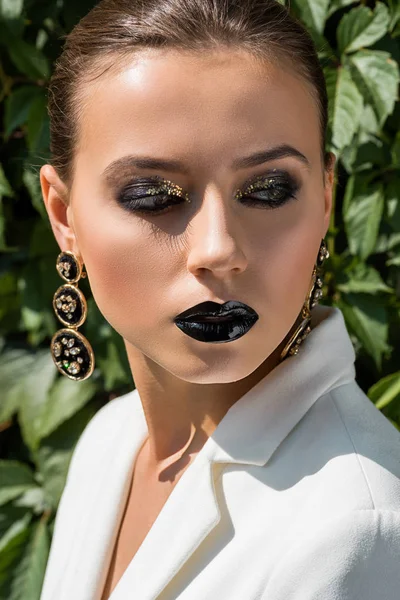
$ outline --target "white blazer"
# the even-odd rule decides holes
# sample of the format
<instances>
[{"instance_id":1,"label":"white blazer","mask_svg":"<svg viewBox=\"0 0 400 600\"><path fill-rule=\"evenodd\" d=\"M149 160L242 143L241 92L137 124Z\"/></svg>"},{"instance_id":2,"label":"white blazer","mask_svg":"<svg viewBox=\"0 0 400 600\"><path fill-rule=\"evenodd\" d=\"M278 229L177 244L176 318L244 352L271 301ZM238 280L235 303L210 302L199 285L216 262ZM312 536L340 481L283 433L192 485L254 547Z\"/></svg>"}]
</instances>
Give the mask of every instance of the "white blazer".
<instances>
[{"instance_id":1,"label":"white blazer","mask_svg":"<svg viewBox=\"0 0 400 600\"><path fill-rule=\"evenodd\" d=\"M319 305L313 309L313 328L296 355L286 359L231 407L178 482L145 539L111 595L112 600L365 600L400 600L400 433L374 406L355 381L354 350L340 309ZM147 435L147 426L137 389L108 403L97 412L84 431L74 451L58 512L40 600L99 600L129 489L136 455Z\"/></svg>"}]
</instances>

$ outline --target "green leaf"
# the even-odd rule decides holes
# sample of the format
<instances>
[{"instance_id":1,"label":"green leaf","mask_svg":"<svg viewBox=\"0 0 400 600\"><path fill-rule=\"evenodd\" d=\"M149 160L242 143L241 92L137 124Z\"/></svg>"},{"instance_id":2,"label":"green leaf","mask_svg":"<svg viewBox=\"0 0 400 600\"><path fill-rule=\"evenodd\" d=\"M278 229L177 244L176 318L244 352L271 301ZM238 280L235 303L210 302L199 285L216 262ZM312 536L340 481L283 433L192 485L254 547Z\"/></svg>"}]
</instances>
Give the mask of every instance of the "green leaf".
<instances>
[{"instance_id":1,"label":"green leaf","mask_svg":"<svg viewBox=\"0 0 400 600\"><path fill-rule=\"evenodd\" d=\"M43 94L38 96L32 101L29 112L27 124L27 140L29 149L33 153L39 153L48 149L50 136L49 131L49 121L47 111L47 101L45 95Z\"/></svg>"},{"instance_id":2,"label":"green leaf","mask_svg":"<svg viewBox=\"0 0 400 600\"><path fill-rule=\"evenodd\" d=\"M28 514L28 520L31 516L31 511L25 507L21 506L16 506L16 502L18 502L18 499L14 502L10 502L5 505L1 506L0 517L0 541L7 532L13 525L13 524L22 519Z\"/></svg>"},{"instance_id":3,"label":"green leaf","mask_svg":"<svg viewBox=\"0 0 400 600\"><path fill-rule=\"evenodd\" d=\"M400 234L400 202L399 183L397 179L389 182L385 189L385 193L387 209L387 220L392 230Z\"/></svg>"},{"instance_id":4,"label":"green leaf","mask_svg":"<svg viewBox=\"0 0 400 600\"><path fill-rule=\"evenodd\" d=\"M394 21L395 24L391 28L391 35L392 39L394 39L400 36L400 21L396 19Z\"/></svg>"},{"instance_id":5,"label":"green leaf","mask_svg":"<svg viewBox=\"0 0 400 600\"><path fill-rule=\"evenodd\" d=\"M389 53L381 51L361 50L345 59L347 60L356 84L364 98L365 102L371 105L373 109L380 126L382 126L388 116L393 110L398 94L398 85L400 80L399 73L399 68L397 64L391 57Z\"/></svg>"},{"instance_id":6,"label":"green leaf","mask_svg":"<svg viewBox=\"0 0 400 600\"><path fill-rule=\"evenodd\" d=\"M14 197L14 193L9 183L6 178L2 165L0 163L0 199L4 196Z\"/></svg>"},{"instance_id":7,"label":"green leaf","mask_svg":"<svg viewBox=\"0 0 400 600\"><path fill-rule=\"evenodd\" d=\"M49 392L47 401L44 408L44 412L41 425L40 435L41 439L53 432L58 427L77 412L95 395L97 387L93 381L89 379L79 382L73 381L67 378L61 377L56 380Z\"/></svg>"},{"instance_id":8,"label":"green leaf","mask_svg":"<svg viewBox=\"0 0 400 600\"><path fill-rule=\"evenodd\" d=\"M397 166L400 170L400 131L398 131L396 136L393 142L391 150L392 160L393 166Z\"/></svg>"},{"instance_id":9,"label":"green leaf","mask_svg":"<svg viewBox=\"0 0 400 600\"><path fill-rule=\"evenodd\" d=\"M383 140L372 134L364 131L360 129L352 143L343 150L341 154L341 161L346 170L350 174L359 173L363 171L371 172L371 170L376 170L378 166L384 168L390 159L390 148ZM362 123L359 125L362 127Z\"/></svg>"},{"instance_id":10,"label":"green leaf","mask_svg":"<svg viewBox=\"0 0 400 600\"><path fill-rule=\"evenodd\" d=\"M28 466L20 462L13 460L0 460L0 479L1 483L0 492L0 506L16 498L29 488L36 487L36 483L34 479L31 471Z\"/></svg>"},{"instance_id":11,"label":"green leaf","mask_svg":"<svg viewBox=\"0 0 400 600\"><path fill-rule=\"evenodd\" d=\"M33 345L39 345L47 336L52 336L59 325L56 321L52 304L53 295L61 283L55 267L56 259L59 250L55 243L54 236L44 221L38 219L34 226L30 241L29 258L20 272L18 284L20 292L21 306L21 315L23 326L27 331L29 343Z\"/></svg>"},{"instance_id":12,"label":"green leaf","mask_svg":"<svg viewBox=\"0 0 400 600\"><path fill-rule=\"evenodd\" d=\"M36 86L29 85L18 88L7 97L5 104L4 133L6 140L15 129L24 124L27 120L32 103L39 94L43 94L42 90Z\"/></svg>"},{"instance_id":13,"label":"green leaf","mask_svg":"<svg viewBox=\"0 0 400 600\"><path fill-rule=\"evenodd\" d=\"M400 399L400 370L381 379L370 388L367 394L368 396L376 406L380 410L395 400Z\"/></svg>"},{"instance_id":14,"label":"green leaf","mask_svg":"<svg viewBox=\"0 0 400 600\"><path fill-rule=\"evenodd\" d=\"M397 250L396 246L400 246L400 231L395 233L391 232L381 233L378 237L376 248L377 252L381 253L386 252L390 253L393 250Z\"/></svg>"},{"instance_id":15,"label":"green leaf","mask_svg":"<svg viewBox=\"0 0 400 600\"><path fill-rule=\"evenodd\" d=\"M21 427L21 431L25 444L32 450L37 448L41 438L42 420L44 417L47 400L47 395L56 375L57 370L51 357L50 349L48 350L41 350L36 352L34 362L29 372L25 374L23 381L23 396L21 400L19 414L19 422Z\"/></svg>"},{"instance_id":16,"label":"green leaf","mask_svg":"<svg viewBox=\"0 0 400 600\"><path fill-rule=\"evenodd\" d=\"M370 296L366 294L349 294L342 296L338 304L344 315L346 323L351 331L358 338L366 352L373 358L378 369L381 370L382 359L382 355L392 349L387 343L388 337L388 326L386 310L376 302L376 298Z\"/></svg>"},{"instance_id":17,"label":"green leaf","mask_svg":"<svg viewBox=\"0 0 400 600\"><path fill-rule=\"evenodd\" d=\"M327 14L327 18L328 18L337 11L349 5L354 4L359 0L332 0L330 3L329 9Z\"/></svg>"},{"instance_id":18,"label":"green leaf","mask_svg":"<svg viewBox=\"0 0 400 600\"><path fill-rule=\"evenodd\" d=\"M13 506L20 509L30 509L36 515L42 515L42 513L50 508L48 504L45 499L44 491L42 487L33 487L25 491L13 502Z\"/></svg>"},{"instance_id":19,"label":"green leaf","mask_svg":"<svg viewBox=\"0 0 400 600\"><path fill-rule=\"evenodd\" d=\"M47 503L54 509L57 507L65 484L71 458L75 447L86 426L98 410L94 403L87 403L82 409L60 425L52 434L41 440L40 446L34 453L34 459L38 467L41 476L43 480L43 486L46 496Z\"/></svg>"},{"instance_id":20,"label":"green leaf","mask_svg":"<svg viewBox=\"0 0 400 600\"><path fill-rule=\"evenodd\" d=\"M50 544L49 534L47 528L46 521L43 519L31 525L29 538L26 542L18 563L14 568L12 572L12 578L11 593L8 600L39 600L42 587L49 552Z\"/></svg>"},{"instance_id":21,"label":"green leaf","mask_svg":"<svg viewBox=\"0 0 400 600\"><path fill-rule=\"evenodd\" d=\"M360 132L361 136L365 134L366 135L370 135L372 134L379 135L381 128L374 110L371 105L367 104L364 107L360 120Z\"/></svg>"},{"instance_id":22,"label":"green leaf","mask_svg":"<svg viewBox=\"0 0 400 600\"><path fill-rule=\"evenodd\" d=\"M377 241L378 234L384 206L384 199L383 188L380 183L374 184L368 184L368 182L356 176L355 180L353 175L349 180L348 187L346 188L345 197L343 205L343 216L350 252L364 260L374 252Z\"/></svg>"},{"instance_id":23,"label":"green leaf","mask_svg":"<svg viewBox=\"0 0 400 600\"><path fill-rule=\"evenodd\" d=\"M32 202L33 207L36 209L41 216L43 220L47 221L48 219L47 212L43 200L40 183L40 175L35 171L31 168L27 167L24 170L22 178L25 185L29 192Z\"/></svg>"},{"instance_id":24,"label":"green leaf","mask_svg":"<svg viewBox=\"0 0 400 600\"><path fill-rule=\"evenodd\" d=\"M393 266L400 267L400 252L395 256L394 256L386 261L386 265L389 266Z\"/></svg>"},{"instance_id":25,"label":"green leaf","mask_svg":"<svg viewBox=\"0 0 400 600\"><path fill-rule=\"evenodd\" d=\"M389 28L391 32L396 26L400 20L400 4L399 0L390 0L388 1L390 12L390 23Z\"/></svg>"},{"instance_id":26,"label":"green leaf","mask_svg":"<svg viewBox=\"0 0 400 600\"><path fill-rule=\"evenodd\" d=\"M301 19L306 26L313 31L322 34L324 30L329 4L329 0L294 0L293 2Z\"/></svg>"},{"instance_id":27,"label":"green leaf","mask_svg":"<svg viewBox=\"0 0 400 600\"><path fill-rule=\"evenodd\" d=\"M49 284L46 289L46 293L51 301L54 293L60 283L59 275L56 269L56 258L60 250L53 234L46 211L45 219L39 219L35 222L30 241L29 254L31 259L35 262L37 258L44 259L46 263L42 274L47 276L45 282ZM39 197L34 202L32 199L33 205L40 201ZM35 174L34 183L39 181ZM30 189L31 194L35 192L34 188ZM29 186L25 180L25 172L23 176L26 185ZM54 277L50 276L53 272Z\"/></svg>"},{"instance_id":28,"label":"green leaf","mask_svg":"<svg viewBox=\"0 0 400 600\"><path fill-rule=\"evenodd\" d=\"M376 294L380 292L388 293L392 293L395 291L385 284L380 275L374 268L364 263L359 263L352 269L347 271L341 275L337 285L337 289L345 293L361 293Z\"/></svg>"},{"instance_id":29,"label":"green leaf","mask_svg":"<svg viewBox=\"0 0 400 600\"><path fill-rule=\"evenodd\" d=\"M2 275L0 275L0 325L4 333L8 333L18 328L20 314L19 316L20 300L16 276L14 272L10 271L4 271ZM2 408L2 402L0 402L0 420L1 422Z\"/></svg>"},{"instance_id":30,"label":"green leaf","mask_svg":"<svg viewBox=\"0 0 400 600\"><path fill-rule=\"evenodd\" d=\"M12 580L13 570L18 564L30 535L30 522L32 518L32 514L26 513L24 517L14 523L6 532L2 537L0 541L0 598L10 600L12 597Z\"/></svg>"},{"instance_id":31,"label":"green leaf","mask_svg":"<svg viewBox=\"0 0 400 600\"><path fill-rule=\"evenodd\" d=\"M26 373L29 373L33 367L35 359L34 354L25 350L12 349L3 352L0 357L0 377L2 393L0 408L0 423L9 420L18 409L24 396L25 386L24 382Z\"/></svg>"},{"instance_id":32,"label":"green leaf","mask_svg":"<svg viewBox=\"0 0 400 600\"><path fill-rule=\"evenodd\" d=\"M23 8L24 0L0 0L0 16L6 20L10 20L18 18L21 14Z\"/></svg>"},{"instance_id":33,"label":"green leaf","mask_svg":"<svg viewBox=\"0 0 400 600\"><path fill-rule=\"evenodd\" d=\"M39 49L14 35L9 28L3 27L1 30L3 40L7 45L8 52L11 59L17 68L24 74L33 79L48 79L50 75L50 68L48 60L44 54Z\"/></svg>"},{"instance_id":34,"label":"green leaf","mask_svg":"<svg viewBox=\"0 0 400 600\"><path fill-rule=\"evenodd\" d=\"M359 126L360 116L363 106L363 99L356 86L353 82L349 73L346 69L340 67L337 69L325 69L325 76L329 100L329 123L332 133L332 145L339 151L350 143Z\"/></svg>"},{"instance_id":35,"label":"green leaf","mask_svg":"<svg viewBox=\"0 0 400 600\"><path fill-rule=\"evenodd\" d=\"M2 563L1 565L4 550L9 546L12 541L19 537L22 532L27 531L32 517L29 513L25 513L23 517L17 521L13 522L12 524L3 534L0 540L0 580L1 582L2 568Z\"/></svg>"},{"instance_id":36,"label":"green leaf","mask_svg":"<svg viewBox=\"0 0 400 600\"><path fill-rule=\"evenodd\" d=\"M337 30L337 36L338 46L340 53L350 53L363 47L370 46L385 35L388 29L390 18L388 8L381 2L377 2L374 12L365 6L360 6L353 9L348 13L342 17Z\"/></svg>"},{"instance_id":37,"label":"green leaf","mask_svg":"<svg viewBox=\"0 0 400 600\"><path fill-rule=\"evenodd\" d=\"M49 308L45 305L42 287L41 264L39 261L27 261L24 267L21 271L19 282L20 295L21 299L21 315L24 328L31 334L42 328L45 315L45 308Z\"/></svg>"},{"instance_id":38,"label":"green leaf","mask_svg":"<svg viewBox=\"0 0 400 600\"><path fill-rule=\"evenodd\" d=\"M129 374L124 361L117 346L116 340L111 339L106 341L106 355L100 355L97 362L104 376L104 387L106 391L111 391L117 388L122 384L125 384L130 382Z\"/></svg>"}]
</instances>

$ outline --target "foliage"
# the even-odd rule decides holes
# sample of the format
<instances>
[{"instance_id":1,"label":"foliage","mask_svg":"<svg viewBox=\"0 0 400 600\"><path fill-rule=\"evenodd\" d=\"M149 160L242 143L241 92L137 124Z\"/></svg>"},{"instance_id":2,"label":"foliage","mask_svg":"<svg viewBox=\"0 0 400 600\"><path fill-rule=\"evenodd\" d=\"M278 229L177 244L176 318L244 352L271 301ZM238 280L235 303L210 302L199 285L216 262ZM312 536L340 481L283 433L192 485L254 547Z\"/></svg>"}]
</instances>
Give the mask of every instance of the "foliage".
<instances>
[{"instance_id":1,"label":"foliage","mask_svg":"<svg viewBox=\"0 0 400 600\"><path fill-rule=\"evenodd\" d=\"M50 338L59 327L52 310L52 297L60 282L54 263L59 250L45 215L38 177L39 168L49 157L49 129L46 108L46 88L55 58L59 55L63 36L93 6L95 0L0 0L0 70L3 143L0 158L0 378L2 389L0 409L1 453L0 468L0 600L33 600L39 598L56 511L73 448L87 422L106 401L133 388L123 343L99 313L84 280L81 287L88 301L88 318L82 329L94 347L98 365L91 379L78 384L57 374L48 349ZM356 351L357 380L370 398L396 426L400 427L400 204L398 180L400 169L400 111L398 99L399 67L400 1L374 2L343 0L292 0L290 10L303 21L315 40L326 77L330 101L328 149L338 156L334 208L327 238L331 256L325 264L325 303L341 308Z\"/></svg>"}]
</instances>

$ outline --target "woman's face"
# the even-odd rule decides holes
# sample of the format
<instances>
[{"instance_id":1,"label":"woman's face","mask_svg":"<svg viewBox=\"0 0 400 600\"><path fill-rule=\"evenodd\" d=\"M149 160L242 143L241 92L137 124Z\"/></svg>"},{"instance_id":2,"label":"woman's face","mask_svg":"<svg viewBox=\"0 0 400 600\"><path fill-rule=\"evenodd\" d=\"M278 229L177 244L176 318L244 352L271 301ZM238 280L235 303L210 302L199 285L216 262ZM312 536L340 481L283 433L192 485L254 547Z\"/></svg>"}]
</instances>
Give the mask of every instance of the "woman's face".
<instances>
[{"instance_id":1,"label":"woman's face","mask_svg":"<svg viewBox=\"0 0 400 600\"><path fill-rule=\"evenodd\" d=\"M67 215L74 241L68 248L57 233L60 246L78 253L84 262L95 301L105 318L124 339L128 350L141 354L180 379L195 383L224 383L240 380L254 371L280 344L296 321L308 291L320 243L328 228L331 205L331 176L324 186L318 111L307 84L288 70L267 62L262 65L245 52L226 50L193 54L169 51L148 50L86 85L80 120L80 142L76 151L74 176ZM228 343L206 343L185 335L172 321L177 314L207 299L220 303L230 300L242 301L258 312L259 319L245 335ZM155 176L178 184L191 200L161 197L167 209L157 214L138 211L136 177L151 181ZM242 162L248 156L287 146L287 154L262 162ZM182 166L141 166L134 163L143 157L178 163ZM265 190L246 197L246 188L257 177L264 176ZM154 196L139 200L146 207L154 207ZM239 189L244 196L234 197Z\"/></svg>"}]
</instances>

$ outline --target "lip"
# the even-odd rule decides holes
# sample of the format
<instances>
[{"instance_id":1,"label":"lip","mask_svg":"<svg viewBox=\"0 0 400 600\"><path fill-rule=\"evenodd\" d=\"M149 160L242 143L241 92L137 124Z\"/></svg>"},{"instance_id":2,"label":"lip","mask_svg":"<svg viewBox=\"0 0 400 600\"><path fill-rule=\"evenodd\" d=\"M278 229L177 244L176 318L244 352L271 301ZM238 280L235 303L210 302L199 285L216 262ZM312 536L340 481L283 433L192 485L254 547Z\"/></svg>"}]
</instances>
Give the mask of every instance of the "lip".
<instances>
[{"instance_id":1,"label":"lip","mask_svg":"<svg viewBox=\"0 0 400 600\"><path fill-rule=\"evenodd\" d=\"M175 322L184 320L190 322L205 322L216 321L220 322L220 319L228 317L233 318L251 318L258 317L258 314L250 306L238 301L228 301L222 304L210 301L206 301L196 305L177 315L174 320Z\"/></svg>"},{"instance_id":2,"label":"lip","mask_svg":"<svg viewBox=\"0 0 400 600\"><path fill-rule=\"evenodd\" d=\"M196 340L211 343L222 343L236 340L248 332L258 319L258 314L252 308L245 304L237 301L228 301L221 305L211 301L207 301L194 306L175 317L174 321L177 326L182 332Z\"/></svg>"}]
</instances>

